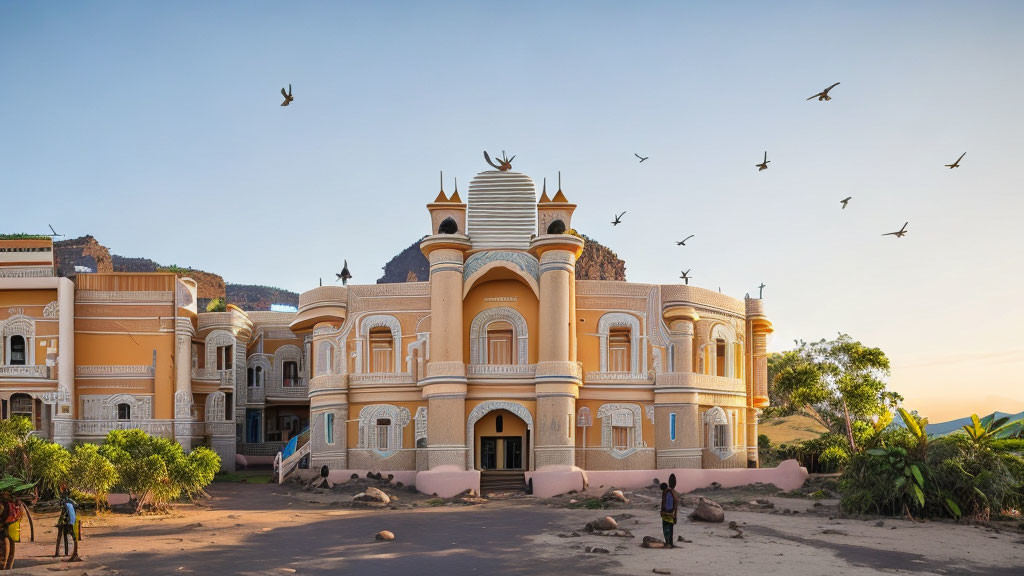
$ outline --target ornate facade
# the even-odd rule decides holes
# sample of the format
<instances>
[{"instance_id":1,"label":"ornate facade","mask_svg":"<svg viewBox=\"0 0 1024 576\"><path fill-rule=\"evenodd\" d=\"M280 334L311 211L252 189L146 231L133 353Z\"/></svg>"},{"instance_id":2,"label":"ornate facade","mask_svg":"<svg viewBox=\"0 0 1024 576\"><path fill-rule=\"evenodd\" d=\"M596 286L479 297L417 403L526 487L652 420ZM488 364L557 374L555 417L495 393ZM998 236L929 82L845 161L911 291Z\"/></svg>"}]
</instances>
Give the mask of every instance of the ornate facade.
<instances>
[{"instance_id":1,"label":"ornate facade","mask_svg":"<svg viewBox=\"0 0 1024 576\"><path fill-rule=\"evenodd\" d=\"M428 207L432 229L420 246L430 263L429 281L398 284L318 287L301 295L299 309L289 327L310 343L310 451L312 468L327 465L334 470L536 470L553 464L596 470L757 467L757 411L767 405L766 336L773 330L759 298L739 300L695 286L575 280L575 265L584 243L570 226L574 209L560 189L552 199L544 191L538 202L532 179L507 169L479 173L469 186L468 204L442 191Z\"/></svg>"}]
</instances>

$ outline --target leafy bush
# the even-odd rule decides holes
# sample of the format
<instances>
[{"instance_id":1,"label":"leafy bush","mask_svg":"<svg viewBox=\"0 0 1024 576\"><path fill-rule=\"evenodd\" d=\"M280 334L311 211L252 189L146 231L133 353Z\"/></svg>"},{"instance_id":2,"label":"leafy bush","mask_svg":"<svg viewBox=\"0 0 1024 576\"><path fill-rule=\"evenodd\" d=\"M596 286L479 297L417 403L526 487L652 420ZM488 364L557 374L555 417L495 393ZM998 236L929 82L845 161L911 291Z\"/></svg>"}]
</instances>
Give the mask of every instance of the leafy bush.
<instances>
[{"instance_id":1,"label":"leafy bush","mask_svg":"<svg viewBox=\"0 0 1024 576\"><path fill-rule=\"evenodd\" d=\"M835 472L845 468L850 459L850 455L848 451L836 446L830 446L823 451L819 457L819 461L821 468L830 472Z\"/></svg>"},{"instance_id":2,"label":"leafy bush","mask_svg":"<svg viewBox=\"0 0 1024 576\"><path fill-rule=\"evenodd\" d=\"M1003 452L1014 452L1024 454L1024 438L1015 438L1013 439L997 439L992 441L991 444L992 449Z\"/></svg>"},{"instance_id":3,"label":"leafy bush","mask_svg":"<svg viewBox=\"0 0 1024 576\"><path fill-rule=\"evenodd\" d=\"M933 490L955 501L965 517L980 521L986 521L994 514L1013 509L1020 509L1024 501L1024 462L1021 457L1009 453L996 451L989 446L976 443L968 435L954 434L941 438L934 442L929 454L935 483Z\"/></svg>"},{"instance_id":4,"label":"leafy bush","mask_svg":"<svg viewBox=\"0 0 1024 576\"><path fill-rule=\"evenodd\" d=\"M99 452L114 465L119 479L117 485L126 490L138 510L150 507L159 509L182 494L192 497L198 494L211 482L220 465L220 458L208 448L200 447L186 455L180 444L168 439L150 436L140 430L114 430L109 433Z\"/></svg>"},{"instance_id":5,"label":"leafy bush","mask_svg":"<svg viewBox=\"0 0 1024 576\"><path fill-rule=\"evenodd\" d=\"M217 297L210 300L206 307L206 312L225 312L227 309L227 307L225 299L221 297Z\"/></svg>"},{"instance_id":6,"label":"leafy bush","mask_svg":"<svg viewBox=\"0 0 1024 576\"><path fill-rule=\"evenodd\" d=\"M98 512L107 502L107 495L118 479L117 471L112 463L101 455L97 445L87 443L76 446L71 456L68 475L70 487L75 490L92 496Z\"/></svg>"},{"instance_id":7,"label":"leafy bush","mask_svg":"<svg viewBox=\"0 0 1024 576\"><path fill-rule=\"evenodd\" d=\"M61 485L68 479L71 456L67 449L58 444L31 435L26 440L24 445L28 464L25 468L22 477L29 481L37 482L43 494L50 495L55 495L59 493Z\"/></svg>"}]
</instances>

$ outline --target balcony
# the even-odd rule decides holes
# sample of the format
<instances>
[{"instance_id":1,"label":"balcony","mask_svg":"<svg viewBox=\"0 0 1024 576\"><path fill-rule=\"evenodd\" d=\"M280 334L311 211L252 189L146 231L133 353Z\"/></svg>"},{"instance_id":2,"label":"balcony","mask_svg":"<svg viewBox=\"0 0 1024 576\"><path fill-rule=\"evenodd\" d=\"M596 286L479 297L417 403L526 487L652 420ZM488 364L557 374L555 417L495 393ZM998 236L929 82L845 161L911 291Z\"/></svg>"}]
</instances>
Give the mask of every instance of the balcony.
<instances>
[{"instance_id":1,"label":"balcony","mask_svg":"<svg viewBox=\"0 0 1024 576\"><path fill-rule=\"evenodd\" d=\"M42 365L8 365L6 366L0 366L0 378L39 379L49 379L49 367Z\"/></svg>"},{"instance_id":2,"label":"balcony","mask_svg":"<svg viewBox=\"0 0 1024 576\"><path fill-rule=\"evenodd\" d=\"M484 364L471 364L467 365L466 372L468 378L480 378L487 379L496 378L500 379L505 378L524 378L532 380L536 376L537 366L533 364L496 365Z\"/></svg>"},{"instance_id":3,"label":"balcony","mask_svg":"<svg viewBox=\"0 0 1024 576\"><path fill-rule=\"evenodd\" d=\"M654 377L652 372L624 372L599 371L586 373L584 380L585 384L650 385L654 383Z\"/></svg>"},{"instance_id":4,"label":"balcony","mask_svg":"<svg viewBox=\"0 0 1024 576\"><path fill-rule=\"evenodd\" d=\"M347 386L346 375L342 374L326 374L311 378L307 393L311 394L322 391L335 390L344 390Z\"/></svg>"},{"instance_id":5,"label":"balcony","mask_svg":"<svg viewBox=\"0 0 1024 576\"><path fill-rule=\"evenodd\" d=\"M169 438L173 438L174 432L174 420L75 420L74 425L74 436L104 437L112 430L122 430L139 429L151 435Z\"/></svg>"},{"instance_id":6,"label":"balcony","mask_svg":"<svg viewBox=\"0 0 1024 576\"><path fill-rule=\"evenodd\" d=\"M262 386L248 386L246 393L246 403L255 404L261 404L265 402L265 388Z\"/></svg>"},{"instance_id":7,"label":"balcony","mask_svg":"<svg viewBox=\"0 0 1024 576\"><path fill-rule=\"evenodd\" d=\"M353 374L349 376L350 386L354 387L361 386L368 386L366 387L376 386L413 385L415 382L411 373L386 372L382 373Z\"/></svg>"},{"instance_id":8,"label":"balcony","mask_svg":"<svg viewBox=\"0 0 1024 576\"><path fill-rule=\"evenodd\" d=\"M743 379L708 375L696 373L678 372L662 373L657 376L656 389L660 390L665 388L682 389L687 389L691 391L701 391L739 394L746 394L746 385Z\"/></svg>"}]
</instances>

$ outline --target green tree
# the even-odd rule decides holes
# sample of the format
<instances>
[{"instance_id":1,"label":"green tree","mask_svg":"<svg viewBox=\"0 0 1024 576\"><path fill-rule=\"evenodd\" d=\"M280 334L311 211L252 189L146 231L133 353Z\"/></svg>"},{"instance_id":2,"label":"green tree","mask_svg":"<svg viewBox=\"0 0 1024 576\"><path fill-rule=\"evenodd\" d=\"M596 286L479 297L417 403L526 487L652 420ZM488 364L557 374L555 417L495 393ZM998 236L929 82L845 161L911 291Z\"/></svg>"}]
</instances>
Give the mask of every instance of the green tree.
<instances>
[{"instance_id":1,"label":"green tree","mask_svg":"<svg viewBox=\"0 0 1024 576\"><path fill-rule=\"evenodd\" d=\"M85 443L76 446L71 455L68 471L69 486L75 490L94 496L97 513L106 505L109 492L118 480L118 476L114 465L100 454L99 448L96 444Z\"/></svg>"},{"instance_id":2,"label":"green tree","mask_svg":"<svg viewBox=\"0 0 1024 576\"><path fill-rule=\"evenodd\" d=\"M845 334L839 334L837 339L829 341L824 339L810 343L798 340L796 350L773 355L769 360L769 380L777 400L782 404L801 410L834 433L844 434L852 450L856 450L853 421L873 422L891 417L891 411L903 398L897 393L886 390L885 378L889 375L889 360L881 349L866 346Z\"/></svg>"}]
</instances>

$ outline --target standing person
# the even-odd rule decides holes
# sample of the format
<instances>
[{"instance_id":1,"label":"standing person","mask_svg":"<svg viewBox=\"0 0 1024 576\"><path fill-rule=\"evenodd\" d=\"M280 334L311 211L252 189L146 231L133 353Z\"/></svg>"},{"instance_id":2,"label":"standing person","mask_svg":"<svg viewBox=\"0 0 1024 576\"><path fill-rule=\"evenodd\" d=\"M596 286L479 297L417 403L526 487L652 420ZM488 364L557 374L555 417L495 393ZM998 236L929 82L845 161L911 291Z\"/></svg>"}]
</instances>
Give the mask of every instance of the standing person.
<instances>
[{"instance_id":1,"label":"standing person","mask_svg":"<svg viewBox=\"0 0 1024 576\"><path fill-rule=\"evenodd\" d=\"M675 491L676 481L675 474L671 474L667 486L664 482L660 486L662 490L661 513L663 532L665 539L665 547L670 548L675 548L673 535L675 522L676 524L679 499L679 494Z\"/></svg>"}]
</instances>

